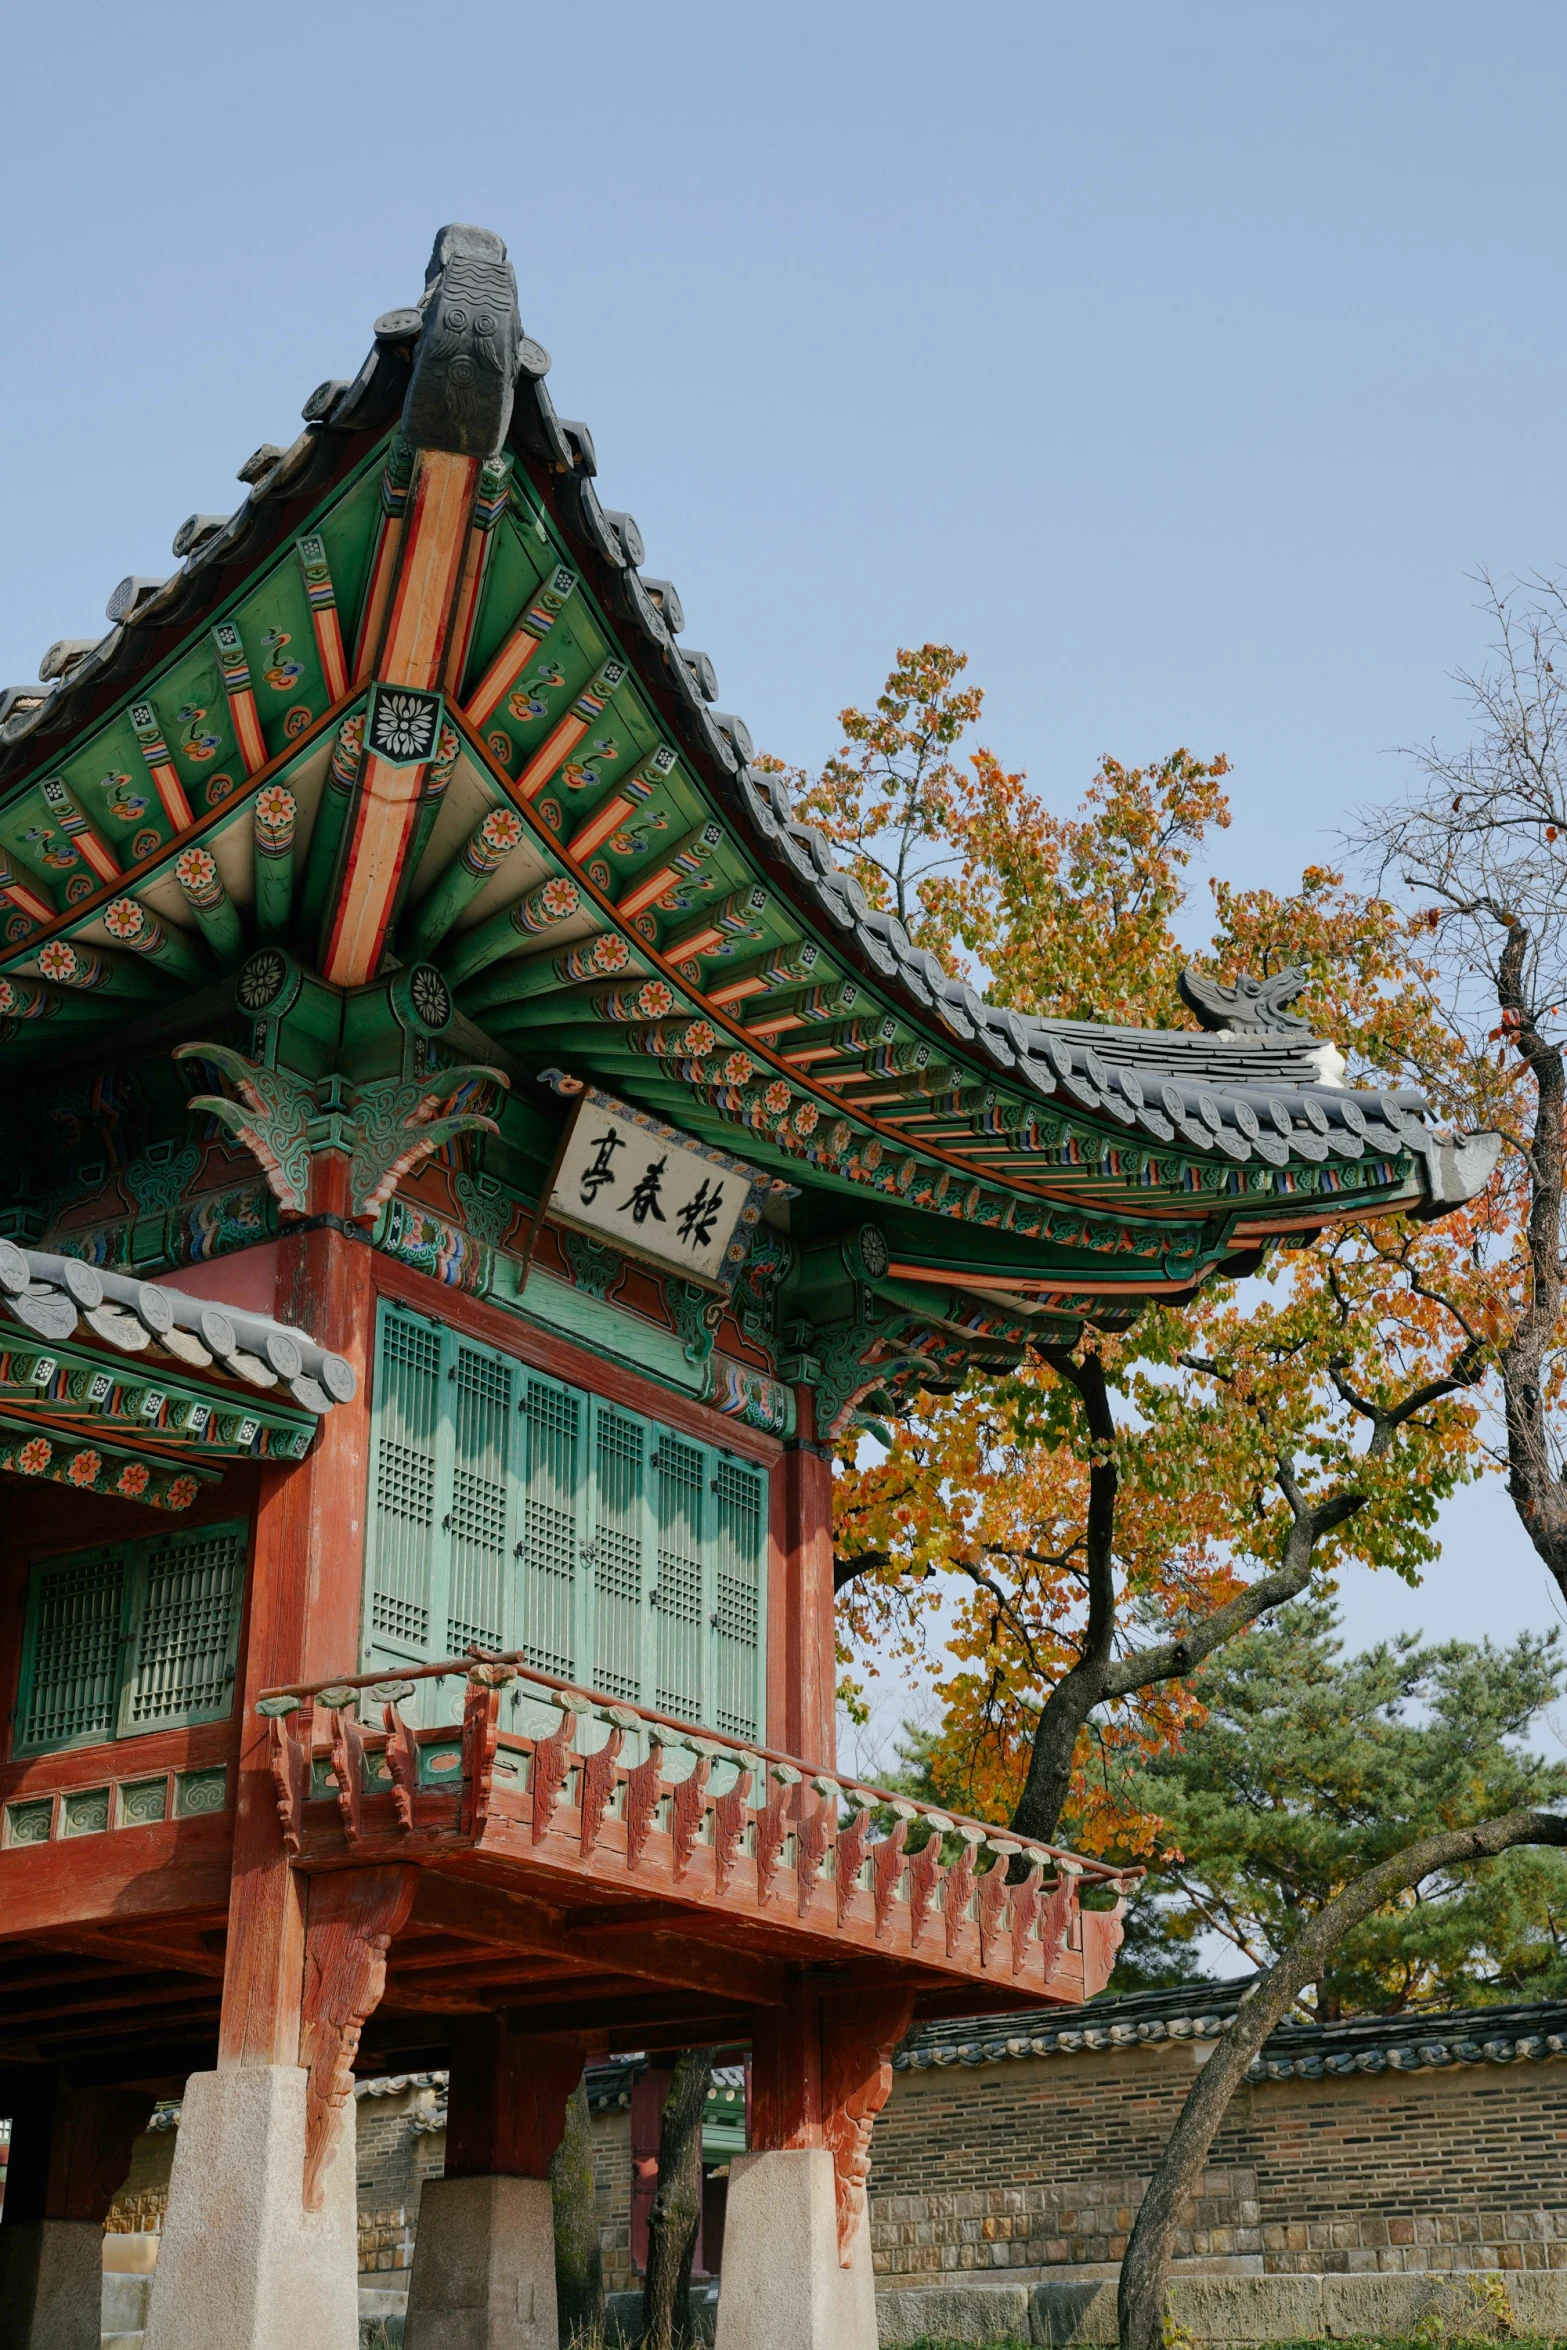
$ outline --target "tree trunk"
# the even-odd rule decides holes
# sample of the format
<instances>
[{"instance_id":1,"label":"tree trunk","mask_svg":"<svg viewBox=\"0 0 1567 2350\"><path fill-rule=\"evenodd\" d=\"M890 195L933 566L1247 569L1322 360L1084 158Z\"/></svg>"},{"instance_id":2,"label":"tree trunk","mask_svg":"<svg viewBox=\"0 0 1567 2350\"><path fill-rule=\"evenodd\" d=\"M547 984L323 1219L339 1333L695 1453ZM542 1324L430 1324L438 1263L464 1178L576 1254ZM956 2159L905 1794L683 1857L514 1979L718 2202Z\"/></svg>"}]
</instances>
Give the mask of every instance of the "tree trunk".
<instances>
[{"instance_id":1,"label":"tree trunk","mask_svg":"<svg viewBox=\"0 0 1567 2350\"><path fill-rule=\"evenodd\" d=\"M1567 1818L1523 1810L1460 1830L1438 1833L1393 1855L1347 1887L1304 1928L1288 1952L1257 1979L1191 2089L1138 2212L1121 2269L1118 2300L1120 2350L1162 2350L1166 2292L1173 2241L1183 2203L1193 2194L1231 2099L1249 2065L1296 1998L1314 1980L1344 1935L1394 1894L1415 1885L1434 1870L1490 1856L1519 1844L1567 1845Z\"/></svg>"},{"instance_id":2,"label":"tree trunk","mask_svg":"<svg viewBox=\"0 0 1567 2350\"><path fill-rule=\"evenodd\" d=\"M712 2070L712 2047L684 2051L678 2059L661 2118L657 2187L650 2216L649 2251L644 2297L643 2350L685 2350L692 2338L689 2309L690 2283L702 2199L701 2134Z\"/></svg>"},{"instance_id":3,"label":"tree trunk","mask_svg":"<svg viewBox=\"0 0 1567 2350\"><path fill-rule=\"evenodd\" d=\"M605 2313L602 2263L587 2087L584 2075L567 2104L565 2132L549 2166L553 2208L558 2329L561 2350L571 2350L572 2344L602 2344Z\"/></svg>"}]
</instances>

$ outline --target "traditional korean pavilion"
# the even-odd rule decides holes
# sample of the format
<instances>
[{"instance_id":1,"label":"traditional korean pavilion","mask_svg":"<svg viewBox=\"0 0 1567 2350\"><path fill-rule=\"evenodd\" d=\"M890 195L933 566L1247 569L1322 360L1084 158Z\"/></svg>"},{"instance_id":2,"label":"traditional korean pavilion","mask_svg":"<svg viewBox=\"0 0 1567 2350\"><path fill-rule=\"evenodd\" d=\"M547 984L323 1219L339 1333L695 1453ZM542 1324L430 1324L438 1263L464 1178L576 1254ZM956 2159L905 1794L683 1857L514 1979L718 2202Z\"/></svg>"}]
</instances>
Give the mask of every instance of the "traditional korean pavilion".
<instances>
[{"instance_id":1,"label":"traditional korean pavilion","mask_svg":"<svg viewBox=\"0 0 1567 2350\"><path fill-rule=\"evenodd\" d=\"M1434 1137L1414 1096L1344 1089L1341 1059L1289 1012L1290 984L1190 993L1201 1027L1144 1032L1018 1017L946 977L795 822L626 514L601 503L589 428L557 416L499 237L457 226L439 233L419 302L381 317L358 374L311 392L298 438L245 458L238 510L182 522L169 578L123 580L100 639L50 645L36 683L0 693L0 1667L9 1719L0 1771L0 2112L14 2119L0 2274L17 2342L97 2344L98 2226L155 2096L185 2099L147 2350L353 2350L355 2070L449 2069L448 2175L427 2188L410 2307L410 2350L556 2344L547 2164L586 2055L717 2042L751 2049L752 2145L731 2176L720 2350L874 2343L863 2185L893 2048L913 2020L1079 2002L1105 1985L1119 1936L1113 1870L866 1790L834 1770L830 1439L910 1398L1255 1266L1269 1241L1391 1211L1436 1215L1482 1180L1486 1148Z\"/></svg>"}]
</instances>

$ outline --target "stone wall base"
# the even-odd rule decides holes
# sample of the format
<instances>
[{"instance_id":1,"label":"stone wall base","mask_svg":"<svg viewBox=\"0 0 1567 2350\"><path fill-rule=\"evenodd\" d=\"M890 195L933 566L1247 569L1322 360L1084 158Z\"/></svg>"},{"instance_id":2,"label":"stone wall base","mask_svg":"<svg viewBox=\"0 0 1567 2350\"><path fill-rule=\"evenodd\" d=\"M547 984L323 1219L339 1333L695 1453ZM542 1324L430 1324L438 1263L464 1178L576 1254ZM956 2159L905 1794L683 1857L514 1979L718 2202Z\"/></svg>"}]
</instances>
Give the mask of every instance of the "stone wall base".
<instances>
[{"instance_id":1,"label":"stone wall base","mask_svg":"<svg viewBox=\"0 0 1567 2350\"><path fill-rule=\"evenodd\" d=\"M1411 2333L1421 2322L1436 2319L1453 2334L1518 2333L1567 2339L1567 2273L1532 2271L1450 2277L1428 2274L1177 2277L1169 2290L1171 2320L1197 2343L1247 2344ZM1117 2338L1115 2281L1053 2284L979 2283L881 2292L877 2297L879 2345L888 2350L929 2337L960 2343L1113 2344Z\"/></svg>"}]
</instances>

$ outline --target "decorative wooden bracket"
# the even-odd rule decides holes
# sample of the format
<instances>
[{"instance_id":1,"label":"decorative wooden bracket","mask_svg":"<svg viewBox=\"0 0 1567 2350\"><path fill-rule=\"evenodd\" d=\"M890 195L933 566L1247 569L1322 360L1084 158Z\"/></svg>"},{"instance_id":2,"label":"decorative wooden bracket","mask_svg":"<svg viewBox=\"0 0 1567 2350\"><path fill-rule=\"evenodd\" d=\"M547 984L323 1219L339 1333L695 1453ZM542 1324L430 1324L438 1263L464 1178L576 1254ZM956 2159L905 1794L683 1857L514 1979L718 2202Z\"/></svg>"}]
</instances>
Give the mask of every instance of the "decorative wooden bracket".
<instances>
[{"instance_id":1,"label":"decorative wooden bracket","mask_svg":"<svg viewBox=\"0 0 1567 2350\"><path fill-rule=\"evenodd\" d=\"M269 1763L275 1791L275 1799L285 1850L291 1857L299 1852L305 1804L309 1801L313 1728L313 1701L288 1697L262 1700L259 1709L268 1723Z\"/></svg>"},{"instance_id":2,"label":"decorative wooden bracket","mask_svg":"<svg viewBox=\"0 0 1567 2350\"><path fill-rule=\"evenodd\" d=\"M855 1895L860 1890L859 1879L866 1852L872 1820L872 1812L865 1801L851 1792L851 1799L859 1804L847 1825L839 1829L836 1841L836 1882L838 1923L843 1925Z\"/></svg>"},{"instance_id":3,"label":"decorative wooden bracket","mask_svg":"<svg viewBox=\"0 0 1567 2350\"><path fill-rule=\"evenodd\" d=\"M562 1709L559 1728L547 1738L535 1740L531 1768L532 1813L530 1838L536 1846L544 1839L568 1781L576 1734L577 1711L585 1709L584 1700L568 1700L564 1693L555 1699Z\"/></svg>"},{"instance_id":4,"label":"decorative wooden bracket","mask_svg":"<svg viewBox=\"0 0 1567 2350\"><path fill-rule=\"evenodd\" d=\"M979 1840L978 1832L961 1826L958 1832L963 1839L960 1851L948 1870L945 1882L945 1901L946 1952L949 1957L959 1956L968 1928L968 1904L973 1890L975 1845Z\"/></svg>"},{"instance_id":5,"label":"decorative wooden bracket","mask_svg":"<svg viewBox=\"0 0 1567 2350\"><path fill-rule=\"evenodd\" d=\"M355 1691L347 1703L331 1709L330 1769L337 1788L337 1801L347 1843L352 1847L358 1843L362 1829L365 1745L357 1717L357 1695Z\"/></svg>"},{"instance_id":6,"label":"decorative wooden bracket","mask_svg":"<svg viewBox=\"0 0 1567 2350\"><path fill-rule=\"evenodd\" d=\"M625 1728L612 1720L605 1744L582 1759L579 1779L580 1847L583 1857L589 1856L595 1848L614 1790L616 1764L624 1742Z\"/></svg>"},{"instance_id":7,"label":"decorative wooden bracket","mask_svg":"<svg viewBox=\"0 0 1567 2350\"><path fill-rule=\"evenodd\" d=\"M420 1873L413 1867L336 1870L311 1877L307 1918L300 2051L307 2072L304 2204L311 2211L324 2207L324 2175L353 2091L353 2064L363 2024L376 2007L384 1990L387 1948L412 1908Z\"/></svg>"},{"instance_id":8,"label":"decorative wooden bracket","mask_svg":"<svg viewBox=\"0 0 1567 2350\"><path fill-rule=\"evenodd\" d=\"M414 1824L414 1801L418 1787L418 1746L411 1729L402 1716L396 1701L391 1699L383 1707L383 1721L387 1736L385 1756L392 1782L394 1811L399 1829L410 1833Z\"/></svg>"},{"instance_id":9,"label":"decorative wooden bracket","mask_svg":"<svg viewBox=\"0 0 1567 2350\"><path fill-rule=\"evenodd\" d=\"M357 1089L353 1114L356 1135L349 1168L350 1213L355 1220L368 1220L394 1192L401 1177L458 1135L475 1132L497 1133L495 1119L471 1110L437 1116L437 1112L467 1089L493 1086L500 1091L508 1090L510 1081L501 1071L481 1065L445 1069L409 1082L384 1081Z\"/></svg>"},{"instance_id":10,"label":"decorative wooden bracket","mask_svg":"<svg viewBox=\"0 0 1567 2350\"><path fill-rule=\"evenodd\" d=\"M674 1876L678 1882L689 1868L707 1805L706 1791L712 1765L709 1753L698 1752L692 1773L673 1787L671 1801L671 1832Z\"/></svg>"},{"instance_id":11,"label":"decorative wooden bracket","mask_svg":"<svg viewBox=\"0 0 1567 2350\"><path fill-rule=\"evenodd\" d=\"M460 1811L460 1832L476 1841L482 1834L490 1810L495 1756L498 1744L500 1695L504 1686L516 1677L511 1667L483 1663L474 1665L469 1672L462 1722L462 1793Z\"/></svg>"},{"instance_id":12,"label":"decorative wooden bracket","mask_svg":"<svg viewBox=\"0 0 1567 2350\"><path fill-rule=\"evenodd\" d=\"M911 1949L917 1948L930 1916L941 1871L941 1858L944 1833L950 1832L950 1823L932 1821L931 1832L909 1864L910 1932Z\"/></svg>"},{"instance_id":13,"label":"decorative wooden bracket","mask_svg":"<svg viewBox=\"0 0 1567 2350\"><path fill-rule=\"evenodd\" d=\"M754 1776L763 1766L758 1762L751 1768L740 1768L733 1786L714 1799L715 1890L721 1895L727 1891L745 1834L749 1811L749 1799Z\"/></svg>"},{"instance_id":14,"label":"decorative wooden bracket","mask_svg":"<svg viewBox=\"0 0 1567 2350\"><path fill-rule=\"evenodd\" d=\"M212 1043L190 1042L172 1048L175 1060L199 1059L211 1063L233 1085L239 1101L216 1095L192 1096L187 1107L207 1112L258 1160L269 1188L286 1214L307 1213L310 1170L309 1126L317 1110L312 1088L284 1071L265 1068L229 1048Z\"/></svg>"},{"instance_id":15,"label":"decorative wooden bracket","mask_svg":"<svg viewBox=\"0 0 1567 2350\"><path fill-rule=\"evenodd\" d=\"M627 1773L625 1783L625 1821L628 1870L634 1871L639 1863L655 1818L662 1788L662 1746L655 1741L646 1760Z\"/></svg>"},{"instance_id":16,"label":"decorative wooden bracket","mask_svg":"<svg viewBox=\"0 0 1567 2350\"><path fill-rule=\"evenodd\" d=\"M873 1906L876 1938L881 1941L886 1935L904 1863L904 1851L910 1818L916 1815L912 1806L895 1805L895 1824L890 1834L873 1850Z\"/></svg>"},{"instance_id":17,"label":"decorative wooden bracket","mask_svg":"<svg viewBox=\"0 0 1567 2350\"><path fill-rule=\"evenodd\" d=\"M1037 1861L1030 1866L1027 1877L1013 1885L1011 1915L1011 1949L1012 1971L1015 1977L1022 1972L1027 1957L1029 1937L1040 1908L1041 1865Z\"/></svg>"},{"instance_id":18,"label":"decorative wooden bracket","mask_svg":"<svg viewBox=\"0 0 1567 2350\"><path fill-rule=\"evenodd\" d=\"M989 1966L1000 1936L1009 1893L1008 1876L1011 1856L1019 1847L993 1839L992 1846L996 1854L989 1867L978 1879L977 1907L981 1961L982 1966Z\"/></svg>"},{"instance_id":19,"label":"decorative wooden bracket","mask_svg":"<svg viewBox=\"0 0 1567 2350\"><path fill-rule=\"evenodd\" d=\"M800 1774L788 1764L772 1765L770 1775L775 1789L767 1803L756 1811L756 1855L759 1904L765 1906L771 1896L787 1830L787 1814L794 1788L800 1783Z\"/></svg>"},{"instance_id":20,"label":"decorative wooden bracket","mask_svg":"<svg viewBox=\"0 0 1567 2350\"><path fill-rule=\"evenodd\" d=\"M816 1798L814 1808L800 1816L796 1830L797 1914L802 1918L807 1915L819 1881L822 1863L837 1831L837 1783L823 1779L811 1782Z\"/></svg>"},{"instance_id":21,"label":"decorative wooden bracket","mask_svg":"<svg viewBox=\"0 0 1567 2350\"><path fill-rule=\"evenodd\" d=\"M871 1993L844 1995L822 2003L822 2124L824 2140L833 2157L839 2258L843 2267L851 2265L855 2238L864 2213L873 2126L892 2089L892 2053L910 2026L915 1993L912 1986Z\"/></svg>"}]
</instances>

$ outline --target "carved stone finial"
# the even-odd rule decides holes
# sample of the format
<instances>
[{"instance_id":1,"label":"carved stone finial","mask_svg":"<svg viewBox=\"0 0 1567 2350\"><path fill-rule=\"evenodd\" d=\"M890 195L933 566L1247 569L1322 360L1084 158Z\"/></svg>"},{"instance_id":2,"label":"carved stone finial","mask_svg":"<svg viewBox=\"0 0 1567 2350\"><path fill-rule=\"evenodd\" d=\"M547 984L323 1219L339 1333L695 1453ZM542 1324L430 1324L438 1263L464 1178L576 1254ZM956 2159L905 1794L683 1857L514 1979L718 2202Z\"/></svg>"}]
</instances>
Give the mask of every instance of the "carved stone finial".
<instances>
[{"instance_id":1,"label":"carved stone finial","mask_svg":"<svg viewBox=\"0 0 1567 2350\"><path fill-rule=\"evenodd\" d=\"M1261 981L1243 975L1229 988L1191 969L1182 972L1177 983L1181 997L1206 1030L1305 1038L1313 1033L1309 1021L1285 1008L1301 993L1310 975L1305 967L1289 967Z\"/></svg>"},{"instance_id":2,"label":"carved stone finial","mask_svg":"<svg viewBox=\"0 0 1567 2350\"><path fill-rule=\"evenodd\" d=\"M455 223L438 232L426 274L422 325L414 347L413 368L402 419L403 435L412 446L486 458L502 446L510 418L522 342L515 278L503 240L487 230Z\"/></svg>"}]
</instances>

